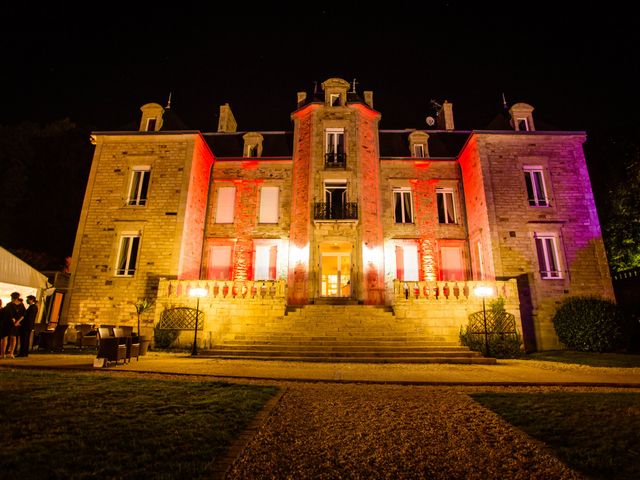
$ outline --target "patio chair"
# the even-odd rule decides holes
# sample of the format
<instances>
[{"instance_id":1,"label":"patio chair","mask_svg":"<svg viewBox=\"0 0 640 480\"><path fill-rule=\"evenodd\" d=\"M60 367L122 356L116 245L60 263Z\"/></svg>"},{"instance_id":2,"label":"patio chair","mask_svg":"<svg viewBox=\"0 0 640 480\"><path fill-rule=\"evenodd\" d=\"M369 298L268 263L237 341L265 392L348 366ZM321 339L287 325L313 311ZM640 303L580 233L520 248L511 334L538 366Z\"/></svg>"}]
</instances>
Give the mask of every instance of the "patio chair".
<instances>
[{"instance_id":1,"label":"patio chair","mask_svg":"<svg viewBox=\"0 0 640 480\"><path fill-rule=\"evenodd\" d=\"M140 341L138 336L133 336L131 333L127 334L127 330L123 328L114 328L114 333L115 337L120 339L120 344L124 343L126 346L126 359L129 363L131 361L131 357L135 356L137 361L139 361L140 345Z\"/></svg>"},{"instance_id":2,"label":"patio chair","mask_svg":"<svg viewBox=\"0 0 640 480\"><path fill-rule=\"evenodd\" d=\"M99 338L97 358L105 358L107 362L115 362L116 366L121 359L124 363L126 359L127 348L126 343L121 343L121 339L119 337L109 336L109 331L105 328L99 328L98 331Z\"/></svg>"},{"instance_id":3,"label":"patio chair","mask_svg":"<svg viewBox=\"0 0 640 480\"><path fill-rule=\"evenodd\" d=\"M47 330L40 332L38 348L39 350L58 351L62 351L64 344L64 336L69 324L57 324L53 331Z\"/></svg>"},{"instance_id":4,"label":"patio chair","mask_svg":"<svg viewBox=\"0 0 640 480\"><path fill-rule=\"evenodd\" d=\"M37 323L34 325L33 338L31 348L32 350L39 346L40 342L40 335L42 332L47 330L47 324L45 323Z\"/></svg>"},{"instance_id":5,"label":"patio chair","mask_svg":"<svg viewBox=\"0 0 640 480\"><path fill-rule=\"evenodd\" d=\"M94 348L97 347L97 332L92 324L78 324L76 326L77 334L76 345L81 348L86 347L90 347Z\"/></svg>"},{"instance_id":6,"label":"patio chair","mask_svg":"<svg viewBox=\"0 0 640 480\"><path fill-rule=\"evenodd\" d=\"M131 336L133 333L133 326L129 326L125 325L125 326L116 327L123 331L123 332L125 336Z\"/></svg>"}]
</instances>

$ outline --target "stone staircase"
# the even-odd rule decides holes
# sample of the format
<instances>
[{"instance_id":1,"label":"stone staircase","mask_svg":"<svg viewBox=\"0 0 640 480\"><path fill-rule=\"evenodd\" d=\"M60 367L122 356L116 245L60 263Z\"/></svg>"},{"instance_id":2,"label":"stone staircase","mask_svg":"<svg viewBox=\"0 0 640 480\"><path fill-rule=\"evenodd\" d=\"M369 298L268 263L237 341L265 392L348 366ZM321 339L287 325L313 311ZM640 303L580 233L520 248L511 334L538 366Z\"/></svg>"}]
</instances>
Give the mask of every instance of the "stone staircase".
<instances>
[{"instance_id":1,"label":"stone staircase","mask_svg":"<svg viewBox=\"0 0 640 480\"><path fill-rule=\"evenodd\" d=\"M300 307L288 307L286 314L275 321L253 324L242 331L228 334L225 339L207 350L201 350L200 355L214 358L330 362L417 363L496 364L496 359L483 357L480 353L471 351L466 347L459 346L456 340L430 334L429 329L424 327L419 320L398 320L390 307L357 305L335 305L317 304Z\"/></svg>"}]
</instances>

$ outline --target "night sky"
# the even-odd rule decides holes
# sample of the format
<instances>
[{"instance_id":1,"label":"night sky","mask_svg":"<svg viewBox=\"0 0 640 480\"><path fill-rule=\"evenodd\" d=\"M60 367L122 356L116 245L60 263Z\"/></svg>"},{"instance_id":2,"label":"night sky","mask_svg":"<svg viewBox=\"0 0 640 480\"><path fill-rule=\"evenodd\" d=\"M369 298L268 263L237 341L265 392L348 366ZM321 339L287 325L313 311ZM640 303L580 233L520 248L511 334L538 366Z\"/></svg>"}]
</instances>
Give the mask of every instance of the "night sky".
<instances>
[{"instance_id":1,"label":"night sky","mask_svg":"<svg viewBox=\"0 0 640 480\"><path fill-rule=\"evenodd\" d=\"M637 127L640 108L638 46L639 17L611 3L605 12L580 4L571 9L559 4L550 9L539 2L513 4L518 10L501 9L477 2L470 7L459 2L396 2L382 9L361 2L343 2L327 11L322 4L293 8L276 17L270 3L258 9L242 4L247 14L230 16L200 6L144 4L145 12L133 2L121 9L114 3L73 9L61 3L7 7L2 16L0 76L1 93L0 126L15 126L28 121L41 125L67 118L86 131L137 129L143 104L154 102L164 105L172 91L172 110L193 130L216 131L220 104L230 103L240 131L291 130L290 113L296 109L296 91L311 92L315 84L334 76L357 82L357 91L374 90L374 106L382 115L380 129L424 128L430 99L453 102L456 129L483 129L502 109L502 93L510 105L521 101L533 105L535 125L547 124L561 130L584 131L597 137L608 131ZM50 251L58 256L70 255L85 184L75 180L74 200L56 212L57 246L45 236L22 231L20 223L31 215L41 215L51 197L31 202L36 208L18 211L14 225L23 236L4 237L7 247ZM603 178L596 170L608 168L617 159L601 159L591 165L593 178ZM88 147L86 163L76 176L87 174L91 151Z\"/></svg>"},{"instance_id":2,"label":"night sky","mask_svg":"<svg viewBox=\"0 0 640 480\"><path fill-rule=\"evenodd\" d=\"M568 131L608 127L617 116L623 124L633 122L639 105L638 19L626 10L597 11L579 7L571 11L541 9L531 2L529 12L467 7L459 2L432 2L422 11L409 3L395 2L393 11L348 2L335 11L318 9L295 10L296 16L268 17L251 9L252 16L222 16L199 9L153 7L144 13L105 7L110 13L69 11L57 4L17 15L6 30L2 78L5 101L0 109L0 125L26 120L44 122L66 117L93 130L113 130L139 121L139 106L149 102L165 104L170 90L173 94L172 108L191 128L207 131L216 130L218 106L229 101L242 130L290 130L290 114L295 108L296 91L312 90L313 84L334 76L358 81L358 91L373 90L375 107L382 113L381 128L422 128L430 98L453 102L457 129L483 128L500 111L503 91L509 103L525 102L535 106L534 118Z\"/></svg>"}]
</instances>

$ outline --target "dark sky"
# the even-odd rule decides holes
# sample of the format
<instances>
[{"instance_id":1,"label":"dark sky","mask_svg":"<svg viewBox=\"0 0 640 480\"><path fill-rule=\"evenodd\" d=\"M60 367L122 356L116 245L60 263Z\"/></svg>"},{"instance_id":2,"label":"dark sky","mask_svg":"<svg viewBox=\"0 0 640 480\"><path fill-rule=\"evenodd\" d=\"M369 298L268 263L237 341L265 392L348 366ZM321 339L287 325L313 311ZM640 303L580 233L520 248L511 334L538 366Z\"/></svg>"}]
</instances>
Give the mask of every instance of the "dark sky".
<instances>
[{"instance_id":1,"label":"dark sky","mask_svg":"<svg viewBox=\"0 0 640 480\"><path fill-rule=\"evenodd\" d=\"M139 106L149 102L165 103L170 90L173 94L172 109L192 128L208 131L216 130L218 105L229 101L242 130L290 130L290 114L295 108L296 91L313 89L313 82L334 76L358 80L358 90L373 90L375 106L382 114L381 128L421 128L430 98L453 101L457 129L483 128L500 110L503 91L509 103L525 102L535 106L534 118L567 130L595 129L620 124L637 123L639 74L637 16L622 8L607 11L589 10L585 3L570 11L538 9L538 3L518 4L531 10L525 13L503 10L487 11L483 4L471 9L460 2L421 2L429 6L422 11L410 3L397 2L395 9L369 11L368 4L346 3L334 12L318 9L295 10L297 16L267 17L246 6L251 16L225 16L198 8L189 9L185 6L157 7L141 13L104 6L107 12L67 10L60 3L6 16L1 76L3 100L0 110L0 124L12 124L24 120L44 122L66 117L93 130L112 130L140 120Z\"/></svg>"}]
</instances>

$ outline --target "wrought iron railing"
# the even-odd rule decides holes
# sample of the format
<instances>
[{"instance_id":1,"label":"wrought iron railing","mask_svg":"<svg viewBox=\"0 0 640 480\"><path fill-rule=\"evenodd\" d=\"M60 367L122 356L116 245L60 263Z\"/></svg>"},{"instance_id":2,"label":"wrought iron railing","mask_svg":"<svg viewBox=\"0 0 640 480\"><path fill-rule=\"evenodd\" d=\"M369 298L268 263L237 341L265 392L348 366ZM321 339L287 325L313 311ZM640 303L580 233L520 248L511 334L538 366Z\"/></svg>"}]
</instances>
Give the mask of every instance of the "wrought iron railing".
<instances>
[{"instance_id":1,"label":"wrought iron railing","mask_svg":"<svg viewBox=\"0 0 640 480\"><path fill-rule=\"evenodd\" d=\"M204 324L204 312L196 309L185 307L177 307L167 309L162 312L158 326L159 329L179 330L195 330L196 312L198 317L198 330L203 330Z\"/></svg>"},{"instance_id":2,"label":"wrought iron railing","mask_svg":"<svg viewBox=\"0 0 640 480\"><path fill-rule=\"evenodd\" d=\"M325 168L346 168L346 153L338 153L332 152L325 154Z\"/></svg>"},{"instance_id":3,"label":"wrought iron railing","mask_svg":"<svg viewBox=\"0 0 640 480\"><path fill-rule=\"evenodd\" d=\"M356 202L348 202L338 206L327 203L314 203L314 220L356 220L358 217L358 210Z\"/></svg>"}]
</instances>

